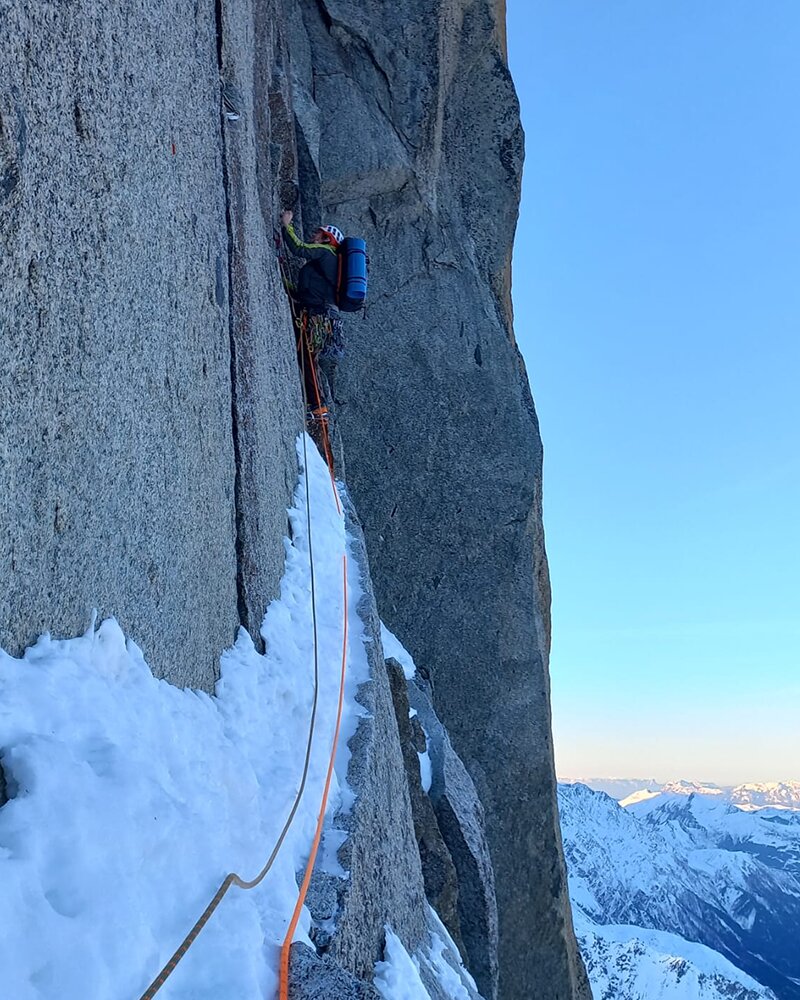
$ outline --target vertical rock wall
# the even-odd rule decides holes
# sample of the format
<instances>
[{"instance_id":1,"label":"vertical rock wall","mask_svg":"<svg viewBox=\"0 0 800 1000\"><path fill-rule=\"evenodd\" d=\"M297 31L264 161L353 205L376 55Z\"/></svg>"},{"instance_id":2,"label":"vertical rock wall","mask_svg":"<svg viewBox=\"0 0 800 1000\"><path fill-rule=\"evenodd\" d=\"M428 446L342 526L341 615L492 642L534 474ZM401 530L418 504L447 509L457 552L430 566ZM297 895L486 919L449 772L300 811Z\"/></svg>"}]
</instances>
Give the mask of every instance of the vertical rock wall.
<instances>
[{"instance_id":1,"label":"vertical rock wall","mask_svg":"<svg viewBox=\"0 0 800 1000\"><path fill-rule=\"evenodd\" d=\"M296 474L292 440L300 425L292 344L269 241L281 165L269 157L293 159L292 143L273 148L269 79L281 48L277 9L240 2L215 11L213 0L168 0L155 6L147 0L112 6L3 0L0 17L0 404L0 644L15 652L45 630L72 635L87 628L92 610L115 617L142 646L153 668L178 683L213 684L219 651L232 641L240 619L255 631L281 574L286 501ZM234 123L221 115L220 70L239 84L240 120Z\"/></svg>"},{"instance_id":2,"label":"vertical rock wall","mask_svg":"<svg viewBox=\"0 0 800 1000\"><path fill-rule=\"evenodd\" d=\"M556 805L548 687L549 589L541 519L541 447L533 404L511 328L510 261L524 148L517 105L503 50L503 12L488 0L401 0L389 6L344 0L297 0L303 18L292 23L301 176L307 216L324 209L326 220L367 238L372 259L370 304L364 316L347 321L349 352L334 381L335 406L347 458L348 481L364 524L380 612L412 652L431 669L436 707L482 798L495 869L500 927L500 995L503 1000L589 996L572 929Z\"/></svg>"},{"instance_id":3,"label":"vertical rock wall","mask_svg":"<svg viewBox=\"0 0 800 1000\"><path fill-rule=\"evenodd\" d=\"M283 194L294 187L296 157L290 99L283 7L279 0L238 0L218 5L219 55L223 95L223 167L229 247L231 378L233 410L232 433L235 462L234 506L235 510L239 619L256 636L269 599L276 591L283 568L282 538L287 529L286 506L297 477L293 441L300 428L299 387L291 321L275 261L274 228Z\"/></svg>"},{"instance_id":4,"label":"vertical rock wall","mask_svg":"<svg viewBox=\"0 0 800 1000\"><path fill-rule=\"evenodd\" d=\"M370 679L360 686L356 697L364 712L349 743L348 784L356 798L354 804L336 816L332 825L347 836L336 854L346 878L316 871L307 903L317 926L311 936L320 950L359 978L371 980L375 963L382 957L386 924L390 924L411 954L426 943L425 890L397 724L380 642L380 625L370 579L368 557L358 516L345 492L343 499L349 537L349 561L357 568L361 595L357 611L363 624Z\"/></svg>"},{"instance_id":5,"label":"vertical rock wall","mask_svg":"<svg viewBox=\"0 0 800 1000\"><path fill-rule=\"evenodd\" d=\"M549 598L540 509L541 449L532 401L511 329L510 262L523 147L515 98L503 53L503 12L489 0L399 0L391 5L353 0L134 0L119 6L0 0L0 535L0 645L15 651L46 629L69 635L86 628L92 609L117 617L157 671L176 683L212 686L219 654L242 621L254 634L281 574L285 509L296 475L293 441L300 424L298 381L289 321L273 260L272 229L280 205L294 202L311 225L321 217L368 238L372 260L372 294L365 316L348 319L349 355L332 382L350 482L365 530L381 613L433 675L434 702L482 798L496 875L501 941L499 995L504 1000L588 996L571 928L555 803L547 675ZM423 935L422 879L406 790L392 793L393 839L380 834L382 773L403 786L397 735L384 683L381 739L370 737L365 797L345 855L354 875L328 953L350 971L366 977L380 950L383 920L394 912L409 948ZM391 885L374 877L399 863Z\"/></svg>"}]
</instances>

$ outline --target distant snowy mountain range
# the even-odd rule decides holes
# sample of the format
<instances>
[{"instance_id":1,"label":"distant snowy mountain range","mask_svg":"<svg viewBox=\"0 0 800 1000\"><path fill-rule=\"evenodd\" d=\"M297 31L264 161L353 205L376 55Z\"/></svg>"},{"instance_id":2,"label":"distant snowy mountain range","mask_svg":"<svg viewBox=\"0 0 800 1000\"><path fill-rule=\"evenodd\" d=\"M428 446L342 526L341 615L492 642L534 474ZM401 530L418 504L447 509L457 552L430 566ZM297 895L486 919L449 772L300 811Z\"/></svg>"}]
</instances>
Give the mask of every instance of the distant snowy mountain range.
<instances>
[{"instance_id":1,"label":"distant snowy mountain range","mask_svg":"<svg viewBox=\"0 0 800 1000\"><path fill-rule=\"evenodd\" d=\"M663 793L686 795L695 794L717 796L743 809L757 809L768 807L800 811L800 781L790 781L763 783L747 783L727 786L711 783L681 780L661 783L654 779L622 778L561 778L563 784L579 783L598 791L602 791L627 806Z\"/></svg>"},{"instance_id":2,"label":"distant snowy mountain range","mask_svg":"<svg viewBox=\"0 0 800 1000\"><path fill-rule=\"evenodd\" d=\"M784 789L800 792L789 783L773 786L740 786L730 789L682 784L639 798L630 788L617 788L633 803L624 808L607 794L579 784L559 786L561 820L575 922L596 1000L793 1000L800 1000L800 814L783 799L780 808L757 808L756 796Z\"/></svg>"}]
</instances>

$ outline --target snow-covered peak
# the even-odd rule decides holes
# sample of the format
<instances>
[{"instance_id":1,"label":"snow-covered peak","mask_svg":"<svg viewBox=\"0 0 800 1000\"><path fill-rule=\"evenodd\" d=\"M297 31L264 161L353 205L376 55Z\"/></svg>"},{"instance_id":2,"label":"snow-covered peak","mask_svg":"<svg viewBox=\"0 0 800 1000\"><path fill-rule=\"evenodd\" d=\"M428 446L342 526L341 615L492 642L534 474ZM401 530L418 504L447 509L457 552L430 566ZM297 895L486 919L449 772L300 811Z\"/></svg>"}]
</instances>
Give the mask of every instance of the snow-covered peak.
<instances>
[{"instance_id":1,"label":"snow-covered peak","mask_svg":"<svg viewBox=\"0 0 800 1000\"><path fill-rule=\"evenodd\" d=\"M624 810L655 829L668 832L673 839L681 841L686 847L700 848L723 845L730 850L736 850L759 855L764 862L769 854L771 867L784 868L800 872L800 813L764 808L746 812L731 802L728 797L711 797L699 794L683 796L672 793L659 794L629 806Z\"/></svg>"},{"instance_id":2,"label":"snow-covered peak","mask_svg":"<svg viewBox=\"0 0 800 1000\"><path fill-rule=\"evenodd\" d=\"M800 1000L800 959L796 945L796 929L800 924L800 814L770 809L749 813L736 808L725 796L664 791L626 808L603 793L578 785L559 787L559 799L571 897L577 921L587 917L602 926L584 937L584 955L600 964L592 979L596 998L620 1000L668 997L751 998L774 995L782 1000ZM687 954L662 941L655 946L642 938L646 931L668 932L688 942L701 942L763 985L762 993L741 982L730 986L715 980L703 962L697 976L688 964L677 980L664 973L675 989L645 988L637 977L616 979L618 962L631 973L640 966L651 971L677 955L688 962ZM608 941L609 925L625 925L632 947L617 939ZM688 976L695 992L681 992L680 982Z\"/></svg>"},{"instance_id":3,"label":"snow-covered peak","mask_svg":"<svg viewBox=\"0 0 800 1000\"><path fill-rule=\"evenodd\" d=\"M559 809L569 874L571 899L587 914L598 920L611 910L619 922L634 922L638 895L653 893L664 882L665 866L669 866L670 848L659 831L638 819L634 813L621 808L617 802L605 793L592 790L581 784L559 785Z\"/></svg>"},{"instance_id":4,"label":"snow-covered peak","mask_svg":"<svg viewBox=\"0 0 800 1000\"><path fill-rule=\"evenodd\" d=\"M659 782L654 779L620 778L561 778L561 783L568 784L581 783L592 789L605 792L626 807L652 798L662 792L681 796L702 795L725 799L744 810L753 810L766 807L800 811L800 781L794 780L767 782L747 782L736 785L721 785L711 782L682 779Z\"/></svg>"},{"instance_id":5,"label":"snow-covered peak","mask_svg":"<svg viewBox=\"0 0 800 1000\"><path fill-rule=\"evenodd\" d=\"M626 807L651 800L660 795L667 795L687 797L693 795L703 795L724 798L727 790L715 784L685 780L681 779L641 789L622 799L619 805Z\"/></svg>"},{"instance_id":6,"label":"snow-covered peak","mask_svg":"<svg viewBox=\"0 0 800 1000\"><path fill-rule=\"evenodd\" d=\"M800 811L800 781L784 781L782 782L756 783L747 783L736 786L730 791L730 800L740 808L750 810L768 807Z\"/></svg>"},{"instance_id":7,"label":"snow-covered peak","mask_svg":"<svg viewBox=\"0 0 800 1000\"><path fill-rule=\"evenodd\" d=\"M720 796L724 795L724 789L714 783L702 782L680 779L680 780L668 782L663 785L661 791L668 793L687 795L698 794L705 795Z\"/></svg>"},{"instance_id":8,"label":"snow-covered peak","mask_svg":"<svg viewBox=\"0 0 800 1000\"><path fill-rule=\"evenodd\" d=\"M689 793L664 790L625 804L624 808L641 819L657 811L663 819L683 817L683 822L692 824L697 818L709 815L727 815L738 812L726 797L708 795L696 792ZM695 818L687 820L687 816Z\"/></svg>"},{"instance_id":9,"label":"snow-covered peak","mask_svg":"<svg viewBox=\"0 0 800 1000\"><path fill-rule=\"evenodd\" d=\"M649 1000L777 1000L774 993L743 973L730 962L708 947L690 942L675 934L622 925L596 925L578 913L575 924L596 1000L632 1000L642 998Z\"/></svg>"},{"instance_id":10,"label":"snow-covered peak","mask_svg":"<svg viewBox=\"0 0 800 1000\"><path fill-rule=\"evenodd\" d=\"M620 806L624 808L638 803L647 801L658 796L661 791L644 788L635 792L623 799L619 801Z\"/></svg>"},{"instance_id":11,"label":"snow-covered peak","mask_svg":"<svg viewBox=\"0 0 800 1000\"><path fill-rule=\"evenodd\" d=\"M613 778L571 777L559 776L559 784L581 784L597 791L603 791L616 800L620 800L644 789L660 790L661 784L654 778Z\"/></svg>"}]
</instances>

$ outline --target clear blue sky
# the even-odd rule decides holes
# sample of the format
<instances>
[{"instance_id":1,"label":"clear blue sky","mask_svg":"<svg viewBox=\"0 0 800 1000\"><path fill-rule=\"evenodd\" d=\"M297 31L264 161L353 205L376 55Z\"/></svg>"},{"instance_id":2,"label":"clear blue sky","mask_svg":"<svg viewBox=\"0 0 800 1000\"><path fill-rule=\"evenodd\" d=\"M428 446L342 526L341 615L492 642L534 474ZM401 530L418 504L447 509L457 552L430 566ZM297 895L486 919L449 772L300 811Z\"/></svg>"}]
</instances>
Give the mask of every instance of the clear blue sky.
<instances>
[{"instance_id":1,"label":"clear blue sky","mask_svg":"<svg viewBox=\"0 0 800 1000\"><path fill-rule=\"evenodd\" d=\"M545 446L545 520L554 596L552 678L557 763L560 775L682 777L723 782L800 778L800 59L800 1L789 0L508 0L510 60L522 106L527 148L523 200L514 259L515 326L537 403Z\"/></svg>"}]
</instances>

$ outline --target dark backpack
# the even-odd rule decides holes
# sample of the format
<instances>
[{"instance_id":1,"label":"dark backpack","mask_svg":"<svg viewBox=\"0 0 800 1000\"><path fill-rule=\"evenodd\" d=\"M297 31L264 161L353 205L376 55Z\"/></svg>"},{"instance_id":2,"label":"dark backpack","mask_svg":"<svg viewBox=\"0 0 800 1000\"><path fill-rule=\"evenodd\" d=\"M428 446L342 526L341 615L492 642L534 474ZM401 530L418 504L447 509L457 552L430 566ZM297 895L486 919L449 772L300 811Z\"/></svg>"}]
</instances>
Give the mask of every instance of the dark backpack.
<instances>
[{"instance_id":1,"label":"dark backpack","mask_svg":"<svg viewBox=\"0 0 800 1000\"><path fill-rule=\"evenodd\" d=\"M368 260L365 241L355 237L346 237L338 250L339 275L337 295L337 305L342 312L356 312L363 308L366 302L368 277Z\"/></svg>"}]
</instances>

